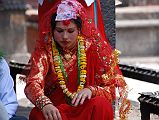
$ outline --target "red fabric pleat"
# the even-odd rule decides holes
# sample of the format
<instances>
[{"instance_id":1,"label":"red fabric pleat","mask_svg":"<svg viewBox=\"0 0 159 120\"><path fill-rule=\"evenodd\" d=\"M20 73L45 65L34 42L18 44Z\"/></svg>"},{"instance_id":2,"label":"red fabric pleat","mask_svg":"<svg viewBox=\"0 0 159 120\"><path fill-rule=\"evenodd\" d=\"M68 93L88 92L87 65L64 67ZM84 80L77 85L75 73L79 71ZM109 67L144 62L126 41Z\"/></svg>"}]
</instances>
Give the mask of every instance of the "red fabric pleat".
<instances>
[{"instance_id":1,"label":"red fabric pleat","mask_svg":"<svg viewBox=\"0 0 159 120\"><path fill-rule=\"evenodd\" d=\"M99 96L87 101L82 105L77 106L79 107L73 107L66 104L62 104L56 108L60 109L59 110L61 114L62 118L62 120L113 120L113 113L112 106L109 101L105 98L103 97L99 97ZM29 120L45 120L45 119L42 113L39 109L35 107L31 112L29 118Z\"/></svg>"}]
</instances>

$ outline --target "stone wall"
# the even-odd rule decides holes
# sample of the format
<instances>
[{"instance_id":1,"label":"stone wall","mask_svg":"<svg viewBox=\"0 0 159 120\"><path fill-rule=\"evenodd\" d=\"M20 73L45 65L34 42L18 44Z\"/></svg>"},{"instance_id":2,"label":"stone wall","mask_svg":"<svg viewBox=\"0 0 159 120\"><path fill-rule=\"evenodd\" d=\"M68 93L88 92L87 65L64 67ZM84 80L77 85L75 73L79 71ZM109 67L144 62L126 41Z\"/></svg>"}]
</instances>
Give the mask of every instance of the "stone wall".
<instances>
[{"instance_id":1,"label":"stone wall","mask_svg":"<svg viewBox=\"0 0 159 120\"><path fill-rule=\"evenodd\" d=\"M38 39L38 13L37 9L33 9L31 10L27 10L26 13L26 33L27 47L27 51L28 53L32 53L34 49L36 40Z\"/></svg>"},{"instance_id":2,"label":"stone wall","mask_svg":"<svg viewBox=\"0 0 159 120\"><path fill-rule=\"evenodd\" d=\"M118 5L123 7L124 6L141 6L154 5L159 5L159 0L120 0L122 3L122 5Z\"/></svg>"},{"instance_id":3,"label":"stone wall","mask_svg":"<svg viewBox=\"0 0 159 120\"><path fill-rule=\"evenodd\" d=\"M159 1L153 0L150 2L149 0L142 0L136 1L138 0L134 0L129 3L130 4L136 5L138 6L121 7L120 9L120 7L116 9L116 45L118 49L122 52L121 56L132 56L140 57L149 56L159 56L159 46L158 48L159 42L159 5L157 5L157 3L154 5L152 5L152 3L157 2ZM143 5L145 4L146 6Z\"/></svg>"},{"instance_id":4,"label":"stone wall","mask_svg":"<svg viewBox=\"0 0 159 120\"><path fill-rule=\"evenodd\" d=\"M1 11L0 14L0 44L0 48L5 54L7 58L13 54L18 53L25 53L27 49L26 47L25 32L25 16L24 11L11 11L7 10L9 11Z\"/></svg>"},{"instance_id":5,"label":"stone wall","mask_svg":"<svg viewBox=\"0 0 159 120\"><path fill-rule=\"evenodd\" d=\"M116 31L115 28L115 22L114 24L115 16L114 17L115 10L114 1L110 0L105 1L101 0L102 9L103 17L105 23L105 27L107 34L108 37L113 47L114 46L116 41L116 47L121 50L122 54L122 56L142 56L155 55L155 56L159 54L157 44L159 39L158 32L159 24L158 26L159 14L159 7L157 6L158 2L158 0L145 0L129 0L129 7L125 7L117 8L116 11ZM0 29L0 48L4 50L7 55L18 53L18 52L23 53L27 52L31 53L33 51L35 42L37 38L37 21L25 21L25 12L23 11L2 11L4 12L0 12L0 27L4 29ZM150 4L154 4L155 2L155 6L150 6ZM33 19L34 19L34 15L29 17ZM117 33L116 38L115 37L115 32ZM145 5L149 5L149 6L142 6ZM134 5L138 5L139 6L134 6ZM134 49L129 49L132 48Z\"/></svg>"},{"instance_id":6,"label":"stone wall","mask_svg":"<svg viewBox=\"0 0 159 120\"><path fill-rule=\"evenodd\" d=\"M159 0L128 0L129 2L129 6L141 6L154 5L159 5Z\"/></svg>"},{"instance_id":7,"label":"stone wall","mask_svg":"<svg viewBox=\"0 0 159 120\"><path fill-rule=\"evenodd\" d=\"M147 56L159 56L159 46L158 48L159 42L159 23L158 26L151 26L144 24L141 27L141 21L136 21L135 25L133 24L134 26L125 27L121 27L117 29L117 38L116 36L117 42L117 47L122 53L121 55L126 57L127 56L136 56L140 57ZM130 20L129 23L131 23ZM138 26L135 26L137 25L138 23Z\"/></svg>"}]
</instances>

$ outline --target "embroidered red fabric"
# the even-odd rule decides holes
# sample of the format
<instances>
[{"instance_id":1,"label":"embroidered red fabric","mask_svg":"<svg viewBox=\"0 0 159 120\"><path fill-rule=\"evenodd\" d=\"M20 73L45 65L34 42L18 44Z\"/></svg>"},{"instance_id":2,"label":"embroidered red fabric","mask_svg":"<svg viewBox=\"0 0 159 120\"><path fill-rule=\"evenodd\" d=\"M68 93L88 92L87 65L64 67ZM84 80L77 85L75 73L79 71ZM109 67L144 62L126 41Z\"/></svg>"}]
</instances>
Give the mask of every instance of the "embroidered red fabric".
<instances>
[{"instance_id":1,"label":"embroidered red fabric","mask_svg":"<svg viewBox=\"0 0 159 120\"><path fill-rule=\"evenodd\" d=\"M95 26L94 22L92 18L88 16L86 9L83 7L81 11L78 12L79 16L82 20L82 26L81 34L85 39L87 59L87 74L86 83L85 87L87 87L91 89L93 93L93 97L102 96L106 98L112 103L115 99L116 95L115 88L118 88L122 104L119 111L121 120L126 119L126 115L130 108L130 103L127 99L127 87L126 83L118 66L118 54L119 54L117 50L113 50L108 42L108 40L103 32L104 29L103 22L100 23L101 30L98 30ZM60 2L60 0L54 0L54 2L50 4L44 0L44 5L39 7L39 38L36 45L35 50L32 55L31 60L32 65L30 73L27 79L27 83L25 89L25 94L37 107L41 109L44 105L53 103L54 105L58 106L66 103L63 93L59 85L57 80L57 76L55 72L53 62L52 50L51 21L51 16L57 11L57 6ZM69 73L68 76L69 81L67 85L70 91L74 91L77 90L77 81L78 77L77 64L77 54L74 58L69 65L66 63L68 67L66 68L66 72ZM99 11L98 11L101 16L100 6L98 6ZM83 0L82 4L86 7L86 6ZM99 0L98 1L98 5L100 5ZM102 18L100 15L99 17L101 20Z\"/></svg>"}]
</instances>

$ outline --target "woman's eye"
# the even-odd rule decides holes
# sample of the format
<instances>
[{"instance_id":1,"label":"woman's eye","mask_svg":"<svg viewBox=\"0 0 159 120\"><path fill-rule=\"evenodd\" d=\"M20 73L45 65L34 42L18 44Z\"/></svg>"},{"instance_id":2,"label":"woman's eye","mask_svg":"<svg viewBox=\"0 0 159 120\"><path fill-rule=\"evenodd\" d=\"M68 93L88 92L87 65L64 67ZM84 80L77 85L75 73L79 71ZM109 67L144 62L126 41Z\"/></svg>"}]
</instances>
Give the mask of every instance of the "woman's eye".
<instances>
[{"instance_id":1,"label":"woman's eye","mask_svg":"<svg viewBox=\"0 0 159 120\"><path fill-rule=\"evenodd\" d=\"M57 30L57 32L62 33L64 31L62 30Z\"/></svg>"},{"instance_id":2,"label":"woman's eye","mask_svg":"<svg viewBox=\"0 0 159 120\"><path fill-rule=\"evenodd\" d=\"M73 33L75 31L73 30L68 30L69 33Z\"/></svg>"}]
</instances>

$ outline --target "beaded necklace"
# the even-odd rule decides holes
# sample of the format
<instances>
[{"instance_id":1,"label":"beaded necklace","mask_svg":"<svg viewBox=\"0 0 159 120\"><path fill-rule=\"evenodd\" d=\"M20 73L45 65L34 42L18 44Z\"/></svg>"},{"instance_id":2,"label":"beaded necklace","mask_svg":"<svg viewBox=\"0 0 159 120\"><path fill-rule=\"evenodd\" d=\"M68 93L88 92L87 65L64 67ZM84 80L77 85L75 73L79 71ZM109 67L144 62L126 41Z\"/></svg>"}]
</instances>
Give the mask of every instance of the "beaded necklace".
<instances>
[{"instance_id":1,"label":"beaded necklace","mask_svg":"<svg viewBox=\"0 0 159 120\"><path fill-rule=\"evenodd\" d=\"M57 74L58 79L60 86L62 89L64 94L69 98L73 99L73 98L76 93L76 92L70 92L66 86L67 78L67 74L64 68L64 63L63 65L62 59L56 46L55 42L53 41L52 47L53 55L54 64L55 70ZM79 85L77 89L77 92L81 90L83 89L86 81L86 69L87 65L86 52L84 42L84 38L82 36L78 36L77 38L78 44L78 81Z\"/></svg>"}]
</instances>

